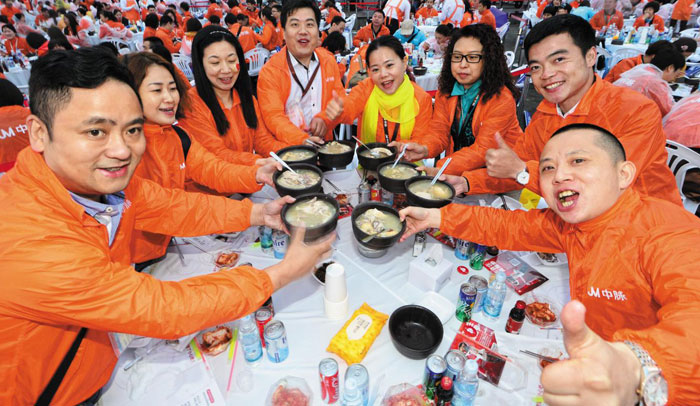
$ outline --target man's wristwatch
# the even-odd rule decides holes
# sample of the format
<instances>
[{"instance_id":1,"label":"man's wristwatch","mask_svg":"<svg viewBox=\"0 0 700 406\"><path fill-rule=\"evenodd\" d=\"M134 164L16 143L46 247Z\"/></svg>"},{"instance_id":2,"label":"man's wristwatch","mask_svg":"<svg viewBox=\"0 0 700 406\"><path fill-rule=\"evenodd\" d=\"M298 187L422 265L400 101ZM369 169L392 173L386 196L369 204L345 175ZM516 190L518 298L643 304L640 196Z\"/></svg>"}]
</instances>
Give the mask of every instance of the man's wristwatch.
<instances>
[{"instance_id":1,"label":"man's wristwatch","mask_svg":"<svg viewBox=\"0 0 700 406\"><path fill-rule=\"evenodd\" d=\"M646 351L636 343L627 340L623 342L631 349L642 365L642 374L639 386L637 390L637 394L640 400L640 404L646 406L663 406L667 404L668 398L668 385L666 379L663 377L662 372L656 363Z\"/></svg>"},{"instance_id":2,"label":"man's wristwatch","mask_svg":"<svg viewBox=\"0 0 700 406\"><path fill-rule=\"evenodd\" d=\"M519 184L523 185L527 185L529 183L530 175L526 167L525 169L524 169L516 175L516 180Z\"/></svg>"}]
</instances>

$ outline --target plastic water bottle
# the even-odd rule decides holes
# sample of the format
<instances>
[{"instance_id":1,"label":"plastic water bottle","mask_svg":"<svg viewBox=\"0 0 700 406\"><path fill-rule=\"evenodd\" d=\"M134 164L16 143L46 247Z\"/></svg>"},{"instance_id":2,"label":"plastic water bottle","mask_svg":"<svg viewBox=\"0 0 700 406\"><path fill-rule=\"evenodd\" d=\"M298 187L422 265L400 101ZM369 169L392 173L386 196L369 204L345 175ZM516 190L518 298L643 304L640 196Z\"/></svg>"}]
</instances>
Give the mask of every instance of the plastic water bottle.
<instances>
[{"instance_id":1,"label":"plastic water bottle","mask_svg":"<svg viewBox=\"0 0 700 406\"><path fill-rule=\"evenodd\" d=\"M259 330L252 314L246 316L240 320L239 328L241 344L242 344L245 360L250 364L254 365L261 362L263 353Z\"/></svg>"},{"instance_id":2,"label":"plastic water bottle","mask_svg":"<svg viewBox=\"0 0 700 406\"><path fill-rule=\"evenodd\" d=\"M499 270L494 280L490 284L484 301L483 310L486 315L494 319L499 317L502 309L506 293L506 286L505 281L506 277L505 272Z\"/></svg>"},{"instance_id":3,"label":"plastic water bottle","mask_svg":"<svg viewBox=\"0 0 700 406\"><path fill-rule=\"evenodd\" d=\"M473 406L478 390L479 383L477 375L478 369L478 365L476 361L471 359L465 363L465 368L458 379L454 384L454 394L452 400L452 406Z\"/></svg>"},{"instance_id":4,"label":"plastic water bottle","mask_svg":"<svg viewBox=\"0 0 700 406\"><path fill-rule=\"evenodd\" d=\"M354 379L346 379L344 383L344 388L342 402L342 406L363 406L363 400L361 391L356 380Z\"/></svg>"}]
</instances>

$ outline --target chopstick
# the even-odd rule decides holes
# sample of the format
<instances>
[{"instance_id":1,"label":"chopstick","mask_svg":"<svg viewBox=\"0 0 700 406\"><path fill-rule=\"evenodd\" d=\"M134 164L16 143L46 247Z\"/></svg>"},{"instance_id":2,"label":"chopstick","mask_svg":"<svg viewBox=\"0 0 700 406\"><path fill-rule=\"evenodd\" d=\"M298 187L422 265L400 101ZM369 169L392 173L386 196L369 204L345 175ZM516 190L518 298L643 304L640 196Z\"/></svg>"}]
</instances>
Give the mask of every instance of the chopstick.
<instances>
[{"instance_id":1,"label":"chopstick","mask_svg":"<svg viewBox=\"0 0 700 406\"><path fill-rule=\"evenodd\" d=\"M537 353L526 350L520 350L520 352L533 357L552 363L559 361L559 359L542 355Z\"/></svg>"}]
</instances>

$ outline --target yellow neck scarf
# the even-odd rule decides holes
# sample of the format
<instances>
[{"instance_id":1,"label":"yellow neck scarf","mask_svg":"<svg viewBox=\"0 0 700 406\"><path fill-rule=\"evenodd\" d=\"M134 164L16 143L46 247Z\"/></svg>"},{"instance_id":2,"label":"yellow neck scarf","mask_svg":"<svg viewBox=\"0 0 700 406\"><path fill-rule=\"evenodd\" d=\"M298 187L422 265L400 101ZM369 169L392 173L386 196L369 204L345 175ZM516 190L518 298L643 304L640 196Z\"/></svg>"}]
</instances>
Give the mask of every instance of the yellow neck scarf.
<instances>
[{"instance_id":1,"label":"yellow neck scarf","mask_svg":"<svg viewBox=\"0 0 700 406\"><path fill-rule=\"evenodd\" d=\"M414 95L414 89L407 75L404 75L403 81L394 94L390 95L387 94L375 85L366 103L362 119L362 137L363 142L376 142L378 131L377 126L379 119L379 114L388 121L400 124L400 136L401 140L406 140L410 139L415 123L415 118L419 112L419 105ZM387 135L391 137L392 133Z\"/></svg>"}]
</instances>

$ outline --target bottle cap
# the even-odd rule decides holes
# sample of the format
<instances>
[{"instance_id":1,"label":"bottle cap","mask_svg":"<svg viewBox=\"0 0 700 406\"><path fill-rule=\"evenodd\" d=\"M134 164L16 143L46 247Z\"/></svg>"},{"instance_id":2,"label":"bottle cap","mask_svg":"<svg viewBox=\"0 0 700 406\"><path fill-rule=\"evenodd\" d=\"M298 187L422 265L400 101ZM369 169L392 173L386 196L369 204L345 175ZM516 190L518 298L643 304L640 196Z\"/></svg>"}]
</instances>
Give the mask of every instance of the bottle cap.
<instances>
[{"instance_id":1,"label":"bottle cap","mask_svg":"<svg viewBox=\"0 0 700 406\"><path fill-rule=\"evenodd\" d=\"M526 303L524 301L520 300L519 299L516 303L515 307L520 310L524 310L526 307Z\"/></svg>"},{"instance_id":2,"label":"bottle cap","mask_svg":"<svg viewBox=\"0 0 700 406\"><path fill-rule=\"evenodd\" d=\"M443 390L448 390L452 389L453 383L451 378L446 376L441 379L441 386Z\"/></svg>"},{"instance_id":3,"label":"bottle cap","mask_svg":"<svg viewBox=\"0 0 700 406\"><path fill-rule=\"evenodd\" d=\"M472 359L468 359L465 365L465 370L468 375L476 375L478 371L478 364L476 360Z\"/></svg>"}]
</instances>

